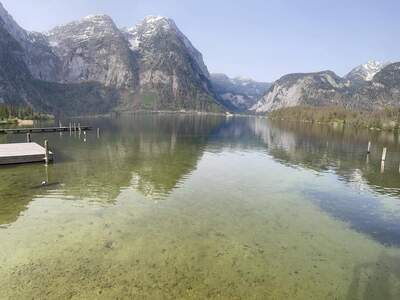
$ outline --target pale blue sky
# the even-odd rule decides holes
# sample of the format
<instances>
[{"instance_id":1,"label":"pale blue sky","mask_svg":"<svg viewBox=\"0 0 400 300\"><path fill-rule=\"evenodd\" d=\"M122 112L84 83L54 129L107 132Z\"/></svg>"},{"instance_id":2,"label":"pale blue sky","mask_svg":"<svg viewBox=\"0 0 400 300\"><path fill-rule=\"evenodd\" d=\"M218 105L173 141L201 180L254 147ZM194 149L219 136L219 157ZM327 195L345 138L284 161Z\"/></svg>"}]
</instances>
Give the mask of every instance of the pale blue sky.
<instances>
[{"instance_id":1,"label":"pale blue sky","mask_svg":"<svg viewBox=\"0 0 400 300\"><path fill-rule=\"evenodd\" d=\"M314 0L247 0L243 1L213 0L91 0L0 0L21 26L27 29L41 31L47 30L55 26L87 15L100 13L110 15L119 26L132 26L149 14L172 17L180 28L203 54L205 61L211 72L224 72L231 76L243 76L266 81L272 81L287 73L296 72L309 72L330 69L342 76L353 67L372 59L387 61L400 61L400 1L392 0L371 1L367 0L338 0L334 1Z\"/></svg>"}]
</instances>

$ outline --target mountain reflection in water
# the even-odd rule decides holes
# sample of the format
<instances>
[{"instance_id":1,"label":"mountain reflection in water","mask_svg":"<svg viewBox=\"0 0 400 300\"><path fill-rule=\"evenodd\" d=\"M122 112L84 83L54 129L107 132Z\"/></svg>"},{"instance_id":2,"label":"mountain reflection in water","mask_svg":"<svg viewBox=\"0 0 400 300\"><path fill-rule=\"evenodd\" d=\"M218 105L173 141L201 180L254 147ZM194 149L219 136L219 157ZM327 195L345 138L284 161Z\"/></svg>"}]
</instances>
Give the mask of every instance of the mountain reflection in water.
<instances>
[{"instance_id":1,"label":"mountain reflection in water","mask_svg":"<svg viewBox=\"0 0 400 300\"><path fill-rule=\"evenodd\" d=\"M226 151L262 151L275 161L290 167L308 169L321 174L335 175L339 183L331 190L327 190L326 186L290 187L299 191L325 211L335 217L351 223L355 229L368 234L375 239L386 244L400 244L400 220L396 203L400 194L400 176L398 168L400 161L399 138L396 134L307 124L271 122L263 118L247 117L226 118L222 116L135 114L116 118L81 119L80 123L102 128L99 140L94 132L90 132L86 142L75 133L53 134L46 135L57 156L56 163L47 167L39 165L29 165L2 167L0 173L2 180L0 184L0 224L9 224L15 221L33 199L43 194L66 199L84 199L111 206L121 191L130 186L150 199L157 200L165 199L174 189L178 189L195 169L204 152L219 153ZM384 173L380 174L380 156L383 147L388 147L388 155ZM380 197L390 198L394 204L389 212ZM24 136L9 136L7 142L23 141ZM367 161L366 148L369 140L373 144L372 150ZM41 135L33 135L34 141L41 142L45 137ZM49 186L39 186L42 180L49 181Z\"/></svg>"}]
</instances>

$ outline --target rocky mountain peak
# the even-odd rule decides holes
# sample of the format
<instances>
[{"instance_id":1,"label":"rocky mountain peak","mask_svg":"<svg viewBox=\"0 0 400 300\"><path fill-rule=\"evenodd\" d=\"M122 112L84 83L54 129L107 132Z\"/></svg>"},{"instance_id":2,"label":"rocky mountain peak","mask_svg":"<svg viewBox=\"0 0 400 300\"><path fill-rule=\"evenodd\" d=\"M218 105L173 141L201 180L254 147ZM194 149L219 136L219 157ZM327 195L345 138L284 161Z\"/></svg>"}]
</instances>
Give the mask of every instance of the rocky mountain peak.
<instances>
[{"instance_id":1,"label":"rocky mountain peak","mask_svg":"<svg viewBox=\"0 0 400 300\"><path fill-rule=\"evenodd\" d=\"M345 77L347 79L353 83L362 83L367 81L371 81L376 74L380 71L387 65L390 63L386 62L380 62L375 60L371 60L366 63L358 66L351 70Z\"/></svg>"},{"instance_id":2,"label":"rocky mountain peak","mask_svg":"<svg viewBox=\"0 0 400 300\"><path fill-rule=\"evenodd\" d=\"M90 15L85 17L80 20L71 22L64 25L58 26L53 29L47 33L47 35L51 41L53 46L60 46L55 43L56 39L61 39L65 40L70 39L82 41L95 38L100 38L105 36L114 35L119 35L120 33L118 29L113 20L109 16L105 15Z\"/></svg>"},{"instance_id":3,"label":"rocky mountain peak","mask_svg":"<svg viewBox=\"0 0 400 300\"><path fill-rule=\"evenodd\" d=\"M92 81L99 82L107 86L126 87L132 89L136 86L135 71L135 62L129 49L129 45L124 36L109 16L105 15L91 15L79 20L55 28L46 34L50 44L62 62L60 76L62 82L69 83L76 83Z\"/></svg>"},{"instance_id":4,"label":"rocky mountain peak","mask_svg":"<svg viewBox=\"0 0 400 300\"><path fill-rule=\"evenodd\" d=\"M173 50L177 50L176 45L182 45L196 63L198 67L205 77L209 77L208 69L204 63L202 54L196 49L190 41L179 29L173 20L167 17L161 16L147 16L135 26L124 30L127 38L133 51L137 51L143 54L152 52L153 54L162 51Z\"/></svg>"},{"instance_id":5,"label":"rocky mountain peak","mask_svg":"<svg viewBox=\"0 0 400 300\"><path fill-rule=\"evenodd\" d=\"M169 30L172 29L177 30L177 26L173 20L167 17L163 16L157 16L149 15L151 16L146 16L142 22L141 21L140 25L146 27L148 31L149 30L154 29L154 30L159 29L161 28L165 30Z\"/></svg>"},{"instance_id":6,"label":"rocky mountain peak","mask_svg":"<svg viewBox=\"0 0 400 300\"><path fill-rule=\"evenodd\" d=\"M140 22L135 26L127 29L123 29L128 35L132 50L138 50L140 44L149 39L153 38L157 35L173 30L174 32L179 31L175 24L173 20L166 17L160 16L148 16Z\"/></svg>"}]
</instances>

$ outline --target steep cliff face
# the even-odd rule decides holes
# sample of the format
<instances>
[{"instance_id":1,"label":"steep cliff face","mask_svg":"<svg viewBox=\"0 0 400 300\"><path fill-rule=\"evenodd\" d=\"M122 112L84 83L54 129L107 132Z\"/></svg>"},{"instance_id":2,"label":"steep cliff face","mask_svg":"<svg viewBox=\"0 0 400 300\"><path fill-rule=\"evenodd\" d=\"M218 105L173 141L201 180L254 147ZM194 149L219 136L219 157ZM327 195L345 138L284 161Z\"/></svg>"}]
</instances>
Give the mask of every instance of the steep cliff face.
<instances>
[{"instance_id":1,"label":"steep cliff face","mask_svg":"<svg viewBox=\"0 0 400 300\"><path fill-rule=\"evenodd\" d=\"M130 88L133 92L137 85L137 81L136 70L137 64L128 44L123 35L116 26L110 17L103 15L97 16L90 16L76 22L57 27L48 33L47 38L61 62L61 68L59 72L59 82L68 83L98 82L107 86L112 86L120 88Z\"/></svg>"},{"instance_id":2,"label":"steep cliff face","mask_svg":"<svg viewBox=\"0 0 400 300\"><path fill-rule=\"evenodd\" d=\"M125 30L125 35L130 44L130 48L138 58L139 66L139 77L140 95L144 108L155 109L185 109L208 110L221 110L222 108L215 100L215 95L212 89L207 68L205 65L201 54L191 43L177 27L173 20L165 17L153 16L149 16L136 26Z\"/></svg>"},{"instance_id":3,"label":"steep cliff face","mask_svg":"<svg viewBox=\"0 0 400 300\"><path fill-rule=\"evenodd\" d=\"M213 87L215 91L224 101L229 103L235 110L240 111L246 111L256 103L265 93L270 87L271 83L262 82L258 82L251 79L243 78L239 77L233 78L229 78L228 75L215 73L210 76Z\"/></svg>"},{"instance_id":4,"label":"steep cliff face","mask_svg":"<svg viewBox=\"0 0 400 300\"><path fill-rule=\"evenodd\" d=\"M24 50L21 46L7 30L7 25L1 17L0 20L0 103L24 105L30 105L38 96L32 84L32 77L24 61Z\"/></svg>"},{"instance_id":5,"label":"steep cliff face","mask_svg":"<svg viewBox=\"0 0 400 300\"><path fill-rule=\"evenodd\" d=\"M331 71L322 71L324 72L312 73L302 73L285 75L274 83L267 93L250 109L256 112L261 113L266 112L285 107L288 107L300 105L333 105L342 104L348 92L348 82L341 78Z\"/></svg>"},{"instance_id":6,"label":"steep cliff face","mask_svg":"<svg viewBox=\"0 0 400 300\"><path fill-rule=\"evenodd\" d=\"M43 111L58 114L73 114L77 115L108 112L116 104L119 97L117 90L107 88L98 83L76 84L63 84L37 79L31 74L26 62L26 50L16 38L9 32L9 27L0 16L0 103L4 104L22 106L29 106L39 111Z\"/></svg>"},{"instance_id":7,"label":"steep cliff face","mask_svg":"<svg viewBox=\"0 0 400 300\"><path fill-rule=\"evenodd\" d=\"M35 32L29 32L20 27L8 13L0 2L0 19L2 19L3 25L3 29L9 33L20 45L23 51L22 57L32 76L37 79L53 81L59 80L58 74L60 63L59 59L50 46L46 38L43 34Z\"/></svg>"}]
</instances>

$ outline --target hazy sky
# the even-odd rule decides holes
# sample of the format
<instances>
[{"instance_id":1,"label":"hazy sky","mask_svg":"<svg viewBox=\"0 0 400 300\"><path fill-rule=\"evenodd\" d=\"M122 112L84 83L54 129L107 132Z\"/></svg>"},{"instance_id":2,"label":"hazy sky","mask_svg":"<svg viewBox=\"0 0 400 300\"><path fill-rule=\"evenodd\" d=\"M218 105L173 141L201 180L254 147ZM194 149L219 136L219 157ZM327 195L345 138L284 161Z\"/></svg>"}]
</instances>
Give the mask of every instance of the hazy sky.
<instances>
[{"instance_id":1,"label":"hazy sky","mask_svg":"<svg viewBox=\"0 0 400 300\"><path fill-rule=\"evenodd\" d=\"M132 26L148 14L172 17L180 28L203 54L207 67L213 72L224 72L231 76L243 76L266 81L272 81L287 73L296 72L309 72L330 69L342 76L353 67L372 59L387 61L400 61L400 1L396 0L338 0L332 1L314 0L195 0L32 0L0 0L20 25L29 30L44 31L63 23L91 14L109 14L119 26Z\"/></svg>"}]
</instances>

